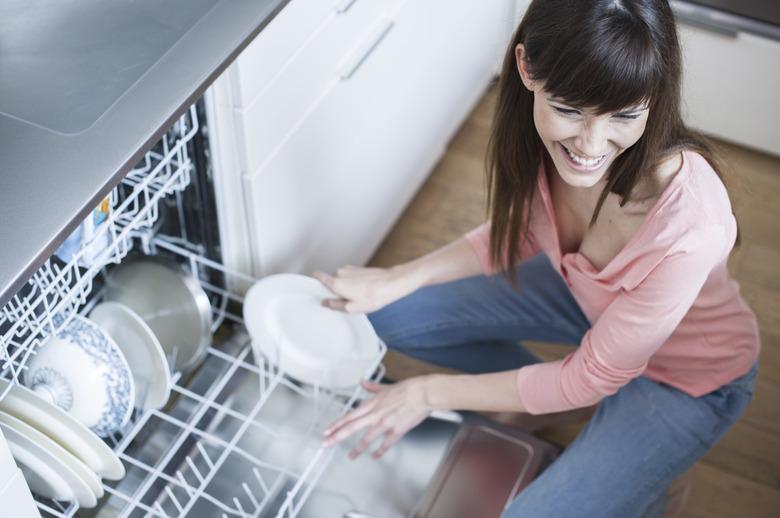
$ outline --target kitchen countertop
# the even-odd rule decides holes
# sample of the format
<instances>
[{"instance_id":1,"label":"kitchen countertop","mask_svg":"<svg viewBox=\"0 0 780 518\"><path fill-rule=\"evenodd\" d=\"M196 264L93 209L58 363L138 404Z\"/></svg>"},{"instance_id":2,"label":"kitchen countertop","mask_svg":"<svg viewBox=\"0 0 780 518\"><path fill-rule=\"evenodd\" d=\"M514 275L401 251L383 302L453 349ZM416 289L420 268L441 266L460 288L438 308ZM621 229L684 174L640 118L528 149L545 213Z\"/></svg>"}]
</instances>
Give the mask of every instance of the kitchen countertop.
<instances>
[{"instance_id":1,"label":"kitchen countertop","mask_svg":"<svg viewBox=\"0 0 780 518\"><path fill-rule=\"evenodd\" d=\"M0 244L0 308L4 305L174 121L190 106L290 0L119 0L107 3L96 0L4 0L0 5Z\"/></svg>"}]
</instances>

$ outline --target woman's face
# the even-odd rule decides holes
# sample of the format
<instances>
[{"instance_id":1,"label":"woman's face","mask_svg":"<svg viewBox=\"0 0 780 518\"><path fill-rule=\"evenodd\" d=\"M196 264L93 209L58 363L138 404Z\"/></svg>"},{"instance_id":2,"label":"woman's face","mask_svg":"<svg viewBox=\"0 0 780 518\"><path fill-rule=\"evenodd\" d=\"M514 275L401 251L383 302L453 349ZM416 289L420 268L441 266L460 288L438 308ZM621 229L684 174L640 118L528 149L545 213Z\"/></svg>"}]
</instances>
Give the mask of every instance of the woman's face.
<instances>
[{"instance_id":1,"label":"woman's face","mask_svg":"<svg viewBox=\"0 0 780 518\"><path fill-rule=\"evenodd\" d=\"M643 133L646 125L649 110L644 106L632 106L618 112L597 116L589 110L572 107L552 97L541 88L534 94L534 122L541 139L549 153L560 177L568 184L575 187L591 187L601 180L616 157L637 142Z\"/></svg>"},{"instance_id":2,"label":"woman's face","mask_svg":"<svg viewBox=\"0 0 780 518\"><path fill-rule=\"evenodd\" d=\"M646 104L626 107L618 112L597 115L590 109L570 106L545 91L543 85L531 80L521 63L522 45L518 45L518 64L523 82L534 94L534 122L541 139L552 159L558 174L568 184L575 187L592 187L601 180L617 156L637 142L645 130L649 111Z\"/></svg>"}]
</instances>

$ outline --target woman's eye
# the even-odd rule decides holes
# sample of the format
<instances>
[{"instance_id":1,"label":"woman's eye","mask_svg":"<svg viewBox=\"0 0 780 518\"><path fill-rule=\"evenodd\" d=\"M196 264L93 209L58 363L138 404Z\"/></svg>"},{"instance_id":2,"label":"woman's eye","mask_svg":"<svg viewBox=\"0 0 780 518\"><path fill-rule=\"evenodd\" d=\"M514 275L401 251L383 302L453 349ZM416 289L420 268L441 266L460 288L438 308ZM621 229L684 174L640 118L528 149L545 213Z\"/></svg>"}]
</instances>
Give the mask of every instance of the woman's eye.
<instances>
[{"instance_id":1,"label":"woman's eye","mask_svg":"<svg viewBox=\"0 0 780 518\"><path fill-rule=\"evenodd\" d=\"M631 120L636 119L642 114L640 113L624 113L622 114L617 114L613 116L616 118L626 120Z\"/></svg>"},{"instance_id":2,"label":"woman's eye","mask_svg":"<svg viewBox=\"0 0 780 518\"><path fill-rule=\"evenodd\" d=\"M557 112L562 113L568 115L575 115L580 113L578 110L562 108L553 106L555 107L553 107Z\"/></svg>"}]
</instances>

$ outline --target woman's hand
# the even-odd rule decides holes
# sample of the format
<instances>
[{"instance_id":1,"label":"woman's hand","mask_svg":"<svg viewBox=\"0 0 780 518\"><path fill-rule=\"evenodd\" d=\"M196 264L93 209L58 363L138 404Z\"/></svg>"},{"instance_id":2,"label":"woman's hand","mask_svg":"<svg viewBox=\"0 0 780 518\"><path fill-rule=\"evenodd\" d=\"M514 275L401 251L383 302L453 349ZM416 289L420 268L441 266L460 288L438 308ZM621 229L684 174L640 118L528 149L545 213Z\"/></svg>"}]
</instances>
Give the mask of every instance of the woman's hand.
<instances>
[{"instance_id":1,"label":"woman's hand","mask_svg":"<svg viewBox=\"0 0 780 518\"><path fill-rule=\"evenodd\" d=\"M414 282L411 275L402 267L388 268L366 268L347 265L337 270L336 274L332 276L322 272L316 272L312 275L321 282L340 298L326 299L322 302L326 307L351 313L368 313L381 308L399 299L415 290L417 286Z\"/></svg>"},{"instance_id":2,"label":"woman's hand","mask_svg":"<svg viewBox=\"0 0 780 518\"><path fill-rule=\"evenodd\" d=\"M348 456L353 459L359 456L376 439L385 436L381 446L374 452L373 457L378 459L407 432L425 419L433 409L425 402L425 376L408 379L392 385L371 383L367 381L362 382L363 387L375 396L364 401L357 407L329 426L324 432L323 446L330 446L341 441L362 430L367 431Z\"/></svg>"}]
</instances>

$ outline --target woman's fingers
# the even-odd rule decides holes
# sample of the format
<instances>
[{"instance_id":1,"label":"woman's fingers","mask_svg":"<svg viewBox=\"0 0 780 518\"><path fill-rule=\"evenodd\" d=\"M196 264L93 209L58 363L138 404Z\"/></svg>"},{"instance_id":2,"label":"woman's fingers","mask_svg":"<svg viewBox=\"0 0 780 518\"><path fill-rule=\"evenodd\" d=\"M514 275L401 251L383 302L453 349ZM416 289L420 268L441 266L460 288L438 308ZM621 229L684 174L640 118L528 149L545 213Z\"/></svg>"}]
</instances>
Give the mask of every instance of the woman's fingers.
<instances>
[{"instance_id":1,"label":"woman's fingers","mask_svg":"<svg viewBox=\"0 0 780 518\"><path fill-rule=\"evenodd\" d=\"M319 281L333 292L334 283L335 279L330 275L326 273L319 271L315 271L310 275Z\"/></svg>"},{"instance_id":2,"label":"woman's fingers","mask_svg":"<svg viewBox=\"0 0 780 518\"><path fill-rule=\"evenodd\" d=\"M330 431L323 442L323 446L328 446L342 441L349 437L358 431L371 425L376 421L376 417L370 414L358 417L333 428Z\"/></svg>"},{"instance_id":3,"label":"woman's fingers","mask_svg":"<svg viewBox=\"0 0 780 518\"><path fill-rule=\"evenodd\" d=\"M354 448L350 451L349 456L350 459L355 459L373 443L379 436L383 434L386 430L381 424L381 422L376 424L368 430Z\"/></svg>"},{"instance_id":4,"label":"woman's fingers","mask_svg":"<svg viewBox=\"0 0 780 518\"><path fill-rule=\"evenodd\" d=\"M365 401L357 407L346 414L326 428L323 432L325 436L328 436L351 421L353 421L369 413L374 409L375 401L373 398ZM378 384L363 380L360 384L368 391L375 394L387 387L386 385Z\"/></svg>"},{"instance_id":5,"label":"woman's fingers","mask_svg":"<svg viewBox=\"0 0 780 518\"><path fill-rule=\"evenodd\" d=\"M362 380L361 385L364 389L372 393L376 393L380 392L388 386L380 383L375 383L368 380Z\"/></svg>"},{"instance_id":6,"label":"woman's fingers","mask_svg":"<svg viewBox=\"0 0 780 518\"><path fill-rule=\"evenodd\" d=\"M343 439L334 439L337 435L344 427L368 414L372 411L372 406L373 400L369 400L352 410L328 426L323 432L326 441L328 445Z\"/></svg>"},{"instance_id":7,"label":"woman's fingers","mask_svg":"<svg viewBox=\"0 0 780 518\"><path fill-rule=\"evenodd\" d=\"M373 459L378 459L392 447L403 436L403 432L395 430L390 430L386 435L381 445L372 455Z\"/></svg>"},{"instance_id":8,"label":"woman's fingers","mask_svg":"<svg viewBox=\"0 0 780 518\"><path fill-rule=\"evenodd\" d=\"M347 306L350 302L346 299L322 299L322 305L329 308L334 310L345 311L347 310Z\"/></svg>"}]
</instances>

